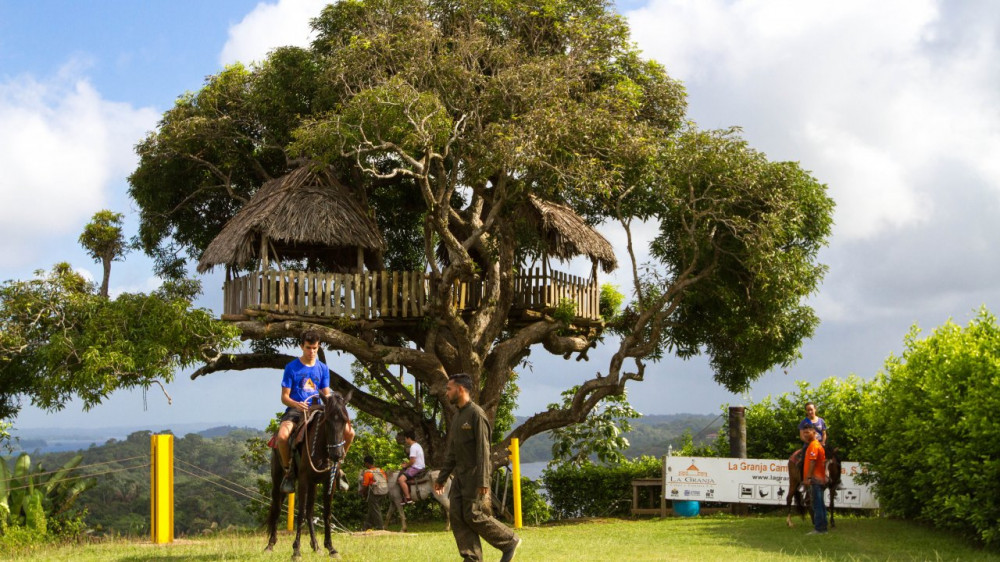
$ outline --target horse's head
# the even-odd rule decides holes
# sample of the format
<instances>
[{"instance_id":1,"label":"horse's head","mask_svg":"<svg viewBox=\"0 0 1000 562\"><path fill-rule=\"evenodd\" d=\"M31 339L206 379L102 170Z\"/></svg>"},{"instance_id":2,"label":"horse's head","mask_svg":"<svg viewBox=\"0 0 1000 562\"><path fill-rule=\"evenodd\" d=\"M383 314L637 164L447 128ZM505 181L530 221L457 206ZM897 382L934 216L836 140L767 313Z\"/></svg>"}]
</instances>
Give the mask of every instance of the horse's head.
<instances>
[{"instance_id":1,"label":"horse's head","mask_svg":"<svg viewBox=\"0 0 1000 562\"><path fill-rule=\"evenodd\" d=\"M324 421L327 438L327 451L330 459L335 462L341 461L345 456L345 430L349 417L346 406L349 401L351 392L345 397L334 390L324 401Z\"/></svg>"}]
</instances>

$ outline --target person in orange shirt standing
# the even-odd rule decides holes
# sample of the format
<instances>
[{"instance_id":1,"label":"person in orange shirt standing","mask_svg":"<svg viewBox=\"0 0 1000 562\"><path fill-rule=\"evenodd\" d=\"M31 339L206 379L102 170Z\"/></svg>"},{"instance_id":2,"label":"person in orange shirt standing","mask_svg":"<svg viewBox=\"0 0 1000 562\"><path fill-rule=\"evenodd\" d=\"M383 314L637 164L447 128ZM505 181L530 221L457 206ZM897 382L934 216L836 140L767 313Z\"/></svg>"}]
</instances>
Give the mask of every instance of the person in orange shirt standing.
<instances>
[{"instance_id":1,"label":"person in orange shirt standing","mask_svg":"<svg viewBox=\"0 0 1000 562\"><path fill-rule=\"evenodd\" d=\"M825 453L822 443L818 440L816 428L810 423L803 425L804 435L808 441L803 469L803 484L811 486L814 515L814 530L807 534L823 534L827 532L827 521L825 503L823 497L823 487L826 482Z\"/></svg>"},{"instance_id":2,"label":"person in orange shirt standing","mask_svg":"<svg viewBox=\"0 0 1000 562\"><path fill-rule=\"evenodd\" d=\"M373 529L380 530L385 529L381 513L384 506L384 501L388 494L388 482L386 473L374 464L374 458L370 455L366 455L363 460L365 468L363 472L359 492L366 501L367 505L367 512L363 530Z\"/></svg>"}]
</instances>

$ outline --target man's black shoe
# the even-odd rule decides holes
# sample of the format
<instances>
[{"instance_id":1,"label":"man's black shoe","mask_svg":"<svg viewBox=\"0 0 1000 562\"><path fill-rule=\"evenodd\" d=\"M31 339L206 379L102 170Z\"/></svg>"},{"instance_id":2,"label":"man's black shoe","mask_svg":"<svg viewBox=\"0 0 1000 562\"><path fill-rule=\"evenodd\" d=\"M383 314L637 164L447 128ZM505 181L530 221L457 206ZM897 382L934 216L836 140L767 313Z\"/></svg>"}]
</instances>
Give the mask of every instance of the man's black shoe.
<instances>
[{"instance_id":1,"label":"man's black shoe","mask_svg":"<svg viewBox=\"0 0 1000 562\"><path fill-rule=\"evenodd\" d=\"M524 539L517 538L515 543L512 547L507 550L503 552L500 562L511 562L514 558L517 550L521 545Z\"/></svg>"}]
</instances>

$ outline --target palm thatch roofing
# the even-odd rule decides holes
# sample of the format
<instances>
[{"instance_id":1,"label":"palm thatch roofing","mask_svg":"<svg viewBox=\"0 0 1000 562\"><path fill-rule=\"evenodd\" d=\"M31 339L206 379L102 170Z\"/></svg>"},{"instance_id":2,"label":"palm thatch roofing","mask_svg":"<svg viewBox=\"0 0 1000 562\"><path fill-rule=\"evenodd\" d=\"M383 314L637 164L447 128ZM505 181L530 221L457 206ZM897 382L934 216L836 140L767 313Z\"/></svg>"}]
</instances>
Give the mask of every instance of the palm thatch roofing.
<instances>
[{"instance_id":1,"label":"palm thatch roofing","mask_svg":"<svg viewBox=\"0 0 1000 562\"><path fill-rule=\"evenodd\" d=\"M542 200L533 195L529 195L530 206L539 214L536 218L539 225L541 234L545 242L548 253L566 261L577 255L585 255L600 263L605 273L609 273L617 268L617 261L611 243L586 222L568 206Z\"/></svg>"},{"instance_id":2,"label":"palm thatch roofing","mask_svg":"<svg viewBox=\"0 0 1000 562\"><path fill-rule=\"evenodd\" d=\"M357 248L365 249L365 260L370 268L376 263L376 257L384 251L385 243L371 212L360 203L355 196L326 169L315 169L304 165L284 176L266 182L251 199L224 227L203 253L198 265L198 272L204 272L219 264L246 265L259 258L262 235L278 259L318 258L329 270L346 270L357 266Z\"/></svg>"}]
</instances>

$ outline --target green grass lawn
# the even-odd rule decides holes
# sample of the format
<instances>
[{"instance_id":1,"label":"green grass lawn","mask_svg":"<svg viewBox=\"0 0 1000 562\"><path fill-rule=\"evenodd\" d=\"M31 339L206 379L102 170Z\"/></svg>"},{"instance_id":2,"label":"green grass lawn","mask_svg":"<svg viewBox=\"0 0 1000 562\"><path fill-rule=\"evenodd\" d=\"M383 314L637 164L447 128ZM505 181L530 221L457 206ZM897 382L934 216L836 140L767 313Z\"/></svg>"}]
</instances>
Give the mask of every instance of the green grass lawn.
<instances>
[{"instance_id":1,"label":"green grass lawn","mask_svg":"<svg viewBox=\"0 0 1000 562\"><path fill-rule=\"evenodd\" d=\"M741 517L716 515L687 519L674 518L638 520L597 519L527 528L519 531L525 542L517 557L518 562L686 560L740 562L782 560L845 560L849 561L904 560L1000 560L999 552L982 550L954 535L906 522L875 518L837 517L838 528L823 536L807 536L808 524L800 522L793 528L786 527L782 516ZM17 552L0 552L0 558L19 560L97 560L102 561L213 560L288 560L293 536L281 532L274 553L262 552L267 539L262 532L179 539L171 545L152 545L147 542L119 540L96 544L36 548ZM333 540L344 561L382 561L415 562L459 560L453 539L439 524L413 525L413 533L337 534ZM323 550L314 554L304 540L303 560L324 559ZM500 552L484 545L485 561L499 560Z\"/></svg>"}]
</instances>

